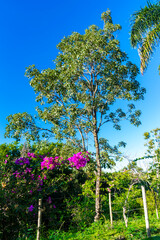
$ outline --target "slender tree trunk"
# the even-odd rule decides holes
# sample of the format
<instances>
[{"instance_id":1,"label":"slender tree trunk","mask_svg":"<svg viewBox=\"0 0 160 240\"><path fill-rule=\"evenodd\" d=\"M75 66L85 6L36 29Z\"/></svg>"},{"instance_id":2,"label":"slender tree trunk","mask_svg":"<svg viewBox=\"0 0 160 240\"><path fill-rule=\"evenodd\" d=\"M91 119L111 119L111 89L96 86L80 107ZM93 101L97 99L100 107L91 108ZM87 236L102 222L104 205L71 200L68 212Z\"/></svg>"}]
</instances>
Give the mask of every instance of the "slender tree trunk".
<instances>
[{"instance_id":1,"label":"slender tree trunk","mask_svg":"<svg viewBox=\"0 0 160 240\"><path fill-rule=\"evenodd\" d=\"M111 196L111 192L109 192L109 209L110 215L111 227L113 227L113 220L112 209Z\"/></svg>"},{"instance_id":2,"label":"slender tree trunk","mask_svg":"<svg viewBox=\"0 0 160 240\"><path fill-rule=\"evenodd\" d=\"M123 206L123 216L126 228L127 226L128 228L128 219L126 215L126 208L127 207Z\"/></svg>"},{"instance_id":3,"label":"slender tree trunk","mask_svg":"<svg viewBox=\"0 0 160 240\"><path fill-rule=\"evenodd\" d=\"M96 161L97 165L96 180L96 194L95 207L95 211L96 215L95 216L94 221L98 221L100 217L100 188L101 172L100 158L99 145L97 130L95 130L94 133L94 139L96 150Z\"/></svg>"},{"instance_id":4,"label":"slender tree trunk","mask_svg":"<svg viewBox=\"0 0 160 240\"><path fill-rule=\"evenodd\" d=\"M133 185L137 183L138 182L133 182L129 187L127 195L125 201L123 208L123 216L125 223L126 227L128 227L128 219L126 215L127 207L126 207L128 202L129 194Z\"/></svg>"},{"instance_id":5,"label":"slender tree trunk","mask_svg":"<svg viewBox=\"0 0 160 240\"><path fill-rule=\"evenodd\" d=\"M158 207L157 200L156 196L157 195L158 198L158 193L156 195L154 191L153 189L155 203L156 211L156 215L158 220L159 218L158 211ZM158 180L159 178L159 159L157 154L156 161L158 165L156 168L156 176ZM159 186L157 182L157 190L159 190Z\"/></svg>"},{"instance_id":6,"label":"slender tree trunk","mask_svg":"<svg viewBox=\"0 0 160 240\"><path fill-rule=\"evenodd\" d=\"M154 200L155 202L156 214L157 219L159 219L158 210L158 206L157 201L156 194L154 190L152 190L153 192Z\"/></svg>"}]
</instances>

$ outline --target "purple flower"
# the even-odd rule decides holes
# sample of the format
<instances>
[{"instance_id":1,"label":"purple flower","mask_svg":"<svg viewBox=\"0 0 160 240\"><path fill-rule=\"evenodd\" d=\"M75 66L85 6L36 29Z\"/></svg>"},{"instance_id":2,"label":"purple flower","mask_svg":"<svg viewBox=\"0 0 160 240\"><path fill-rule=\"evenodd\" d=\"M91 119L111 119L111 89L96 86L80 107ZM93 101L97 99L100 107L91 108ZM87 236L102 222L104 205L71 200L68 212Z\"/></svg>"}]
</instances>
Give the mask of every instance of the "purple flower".
<instances>
[{"instance_id":1,"label":"purple flower","mask_svg":"<svg viewBox=\"0 0 160 240\"><path fill-rule=\"evenodd\" d=\"M14 171L16 172L12 174L16 176L14 177L20 178L21 177L19 172L18 171Z\"/></svg>"},{"instance_id":2,"label":"purple flower","mask_svg":"<svg viewBox=\"0 0 160 240\"><path fill-rule=\"evenodd\" d=\"M52 200L50 196L49 196L47 200L47 201L50 205L52 202Z\"/></svg>"},{"instance_id":3,"label":"purple flower","mask_svg":"<svg viewBox=\"0 0 160 240\"><path fill-rule=\"evenodd\" d=\"M23 164L28 164L29 166L30 163L28 158L24 158L23 162L25 163Z\"/></svg>"},{"instance_id":4,"label":"purple flower","mask_svg":"<svg viewBox=\"0 0 160 240\"><path fill-rule=\"evenodd\" d=\"M33 153L29 153L31 152L27 153L28 156L32 158L36 158L36 155Z\"/></svg>"},{"instance_id":5,"label":"purple flower","mask_svg":"<svg viewBox=\"0 0 160 240\"><path fill-rule=\"evenodd\" d=\"M5 160L5 164L7 164L7 160Z\"/></svg>"},{"instance_id":6,"label":"purple flower","mask_svg":"<svg viewBox=\"0 0 160 240\"><path fill-rule=\"evenodd\" d=\"M68 159L71 165L71 167L75 167L74 166L78 169L82 167L85 167L86 163L87 163L88 159L83 156L82 152L80 152L78 153L73 155L73 157L69 158Z\"/></svg>"},{"instance_id":7,"label":"purple flower","mask_svg":"<svg viewBox=\"0 0 160 240\"><path fill-rule=\"evenodd\" d=\"M56 208L55 204L54 206L53 204L53 208Z\"/></svg>"},{"instance_id":8,"label":"purple flower","mask_svg":"<svg viewBox=\"0 0 160 240\"><path fill-rule=\"evenodd\" d=\"M28 209L28 211L32 212L34 208L34 206L32 204Z\"/></svg>"},{"instance_id":9,"label":"purple flower","mask_svg":"<svg viewBox=\"0 0 160 240\"><path fill-rule=\"evenodd\" d=\"M31 173L32 169L33 168L26 168L25 171L25 173Z\"/></svg>"},{"instance_id":10,"label":"purple flower","mask_svg":"<svg viewBox=\"0 0 160 240\"><path fill-rule=\"evenodd\" d=\"M17 192L13 190L10 192L15 193Z\"/></svg>"},{"instance_id":11,"label":"purple flower","mask_svg":"<svg viewBox=\"0 0 160 240\"><path fill-rule=\"evenodd\" d=\"M39 183L40 186L44 185L43 184L43 180L40 180Z\"/></svg>"},{"instance_id":12,"label":"purple flower","mask_svg":"<svg viewBox=\"0 0 160 240\"><path fill-rule=\"evenodd\" d=\"M47 157L43 158L43 161L41 163L41 170L43 170L45 166L47 169L51 169L51 170L55 168L56 165L58 165L60 164L56 161L59 161L56 159L60 157L55 157L55 159L52 157Z\"/></svg>"},{"instance_id":13,"label":"purple flower","mask_svg":"<svg viewBox=\"0 0 160 240\"><path fill-rule=\"evenodd\" d=\"M15 164L19 165L23 166L21 165L28 164L29 166L30 163L28 158L24 158L22 157L18 159L15 161Z\"/></svg>"},{"instance_id":14,"label":"purple flower","mask_svg":"<svg viewBox=\"0 0 160 240\"><path fill-rule=\"evenodd\" d=\"M31 174L30 176L33 181L34 179L34 174Z\"/></svg>"}]
</instances>

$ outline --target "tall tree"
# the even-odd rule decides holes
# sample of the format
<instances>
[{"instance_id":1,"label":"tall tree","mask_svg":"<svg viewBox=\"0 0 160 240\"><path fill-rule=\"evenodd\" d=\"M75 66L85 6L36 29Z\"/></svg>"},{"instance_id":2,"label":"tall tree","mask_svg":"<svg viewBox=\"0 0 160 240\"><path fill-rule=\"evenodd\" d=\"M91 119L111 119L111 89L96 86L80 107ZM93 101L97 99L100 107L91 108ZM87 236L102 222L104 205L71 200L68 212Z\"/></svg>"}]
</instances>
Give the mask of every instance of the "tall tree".
<instances>
[{"instance_id":1,"label":"tall tree","mask_svg":"<svg viewBox=\"0 0 160 240\"><path fill-rule=\"evenodd\" d=\"M36 100L46 107L37 107L38 114L41 119L52 124L50 132L54 133L54 136L59 139L66 139L71 141L85 150L86 146L85 136L89 133L93 135L96 153L96 186L95 221L99 219L100 215L100 186L101 170L100 147L99 136L100 130L105 123L111 122L116 129L120 130L120 120L125 119L129 119L131 123L138 126L140 123L139 119L140 111L135 109L133 103L129 104L126 112L119 108L115 111L111 108L117 101L124 100L135 100L143 99L145 89L140 87L139 83L136 79L138 72L138 68L128 60L126 53L120 50L119 42L115 37L115 32L122 28L117 24L113 24L110 11L109 9L101 15L104 22L104 28L102 29L94 25L90 26L83 35L75 32L71 35L63 38L58 45L59 53L55 61L55 69L46 69L40 72L34 65L27 68L26 75L30 80L30 84L34 89L37 96ZM25 130L25 124L27 124L27 130L24 134L37 133L36 130L31 132L32 128L36 129L35 123L33 119L27 115L23 115L23 119L16 115L12 115L8 117L9 123L6 129L6 136L14 136L18 137L16 130L16 122L20 123L19 129ZM107 142L101 140L106 150L108 149ZM26 118L31 119L28 125ZM82 139L77 141L77 138Z\"/></svg>"},{"instance_id":2,"label":"tall tree","mask_svg":"<svg viewBox=\"0 0 160 240\"><path fill-rule=\"evenodd\" d=\"M160 1L154 4L152 4L148 1L146 6L133 14L131 20L131 43L132 47L138 48L138 52L140 57L141 64L140 69L142 74L147 67L150 59L154 51L155 47L159 44L160 36Z\"/></svg>"}]
</instances>

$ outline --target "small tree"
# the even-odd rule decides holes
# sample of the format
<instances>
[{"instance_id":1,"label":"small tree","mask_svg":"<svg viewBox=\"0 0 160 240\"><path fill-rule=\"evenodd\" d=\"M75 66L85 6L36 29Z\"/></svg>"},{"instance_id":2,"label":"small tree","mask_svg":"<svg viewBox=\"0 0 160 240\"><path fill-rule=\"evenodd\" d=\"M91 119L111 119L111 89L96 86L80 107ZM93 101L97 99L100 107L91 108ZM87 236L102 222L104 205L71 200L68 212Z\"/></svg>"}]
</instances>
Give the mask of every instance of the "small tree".
<instances>
[{"instance_id":1,"label":"small tree","mask_svg":"<svg viewBox=\"0 0 160 240\"><path fill-rule=\"evenodd\" d=\"M144 137L146 141L145 145L147 148L147 153L151 155L150 157L153 158L153 161L151 165L152 173L152 174L156 172L155 177L159 182L159 172L160 156L160 128L157 128L150 131L151 132L146 132L144 133ZM157 189L158 187L158 181L157 183Z\"/></svg>"},{"instance_id":2,"label":"small tree","mask_svg":"<svg viewBox=\"0 0 160 240\"><path fill-rule=\"evenodd\" d=\"M157 129L154 129L149 132L145 132L144 135L146 142L145 146L147 147L147 153L149 153L153 159L152 163L151 164L149 177L151 178L149 179L151 183L153 196L154 198L156 210L156 215L158 220L159 219L158 208L158 203L157 199L159 190L159 178L160 160L160 128L155 128ZM155 196L157 195L157 197ZM157 191L157 194L156 193Z\"/></svg>"},{"instance_id":3,"label":"small tree","mask_svg":"<svg viewBox=\"0 0 160 240\"><path fill-rule=\"evenodd\" d=\"M90 133L93 135L96 152L96 186L95 221L99 219L100 215L100 189L101 167L99 136L100 130L105 123L112 122L117 131L121 129L119 123L121 119L129 119L131 123L137 126L141 123L138 119L140 115L140 111L135 111L132 103L125 113L120 107L114 112L111 108L117 100L135 100L143 99L145 89L140 87L139 83L136 79L138 72L138 68L127 59L126 53L120 50L119 42L114 36L116 31L121 29L120 25L112 23L111 12L108 10L101 15L104 22L104 30L94 25L90 26L85 32L85 34L73 33L69 37L64 37L58 45L59 53L55 61L55 69L46 69L40 72L34 65L27 68L26 75L30 80L30 84L34 89L37 96L36 101L47 105L43 108L37 107L38 114L41 119L52 124L52 128L47 131L53 133L56 138L61 140L66 139L72 141L74 145L81 147L84 151L86 148L86 135ZM37 136L37 130L43 130L40 128L36 128L34 120L27 113L23 114L23 118L17 114L8 116L9 123L6 129L6 136L19 137L23 132L29 137L34 133L34 140ZM28 123L26 119L30 119ZM15 123L19 123L18 127Z\"/></svg>"},{"instance_id":4,"label":"small tree","mask_svg":"<svg viewBox=\"0 0 160 240\"><path fill-rule=\"evenodd\" d=\"M154 155L152 156L156 155L156 161L159 162L160 154L160 128L157 128L150 131L151 132L146 132L144 133L144 137L146 141L145 145L147 148L147 152L152 155Z\"/></svg>"}]
</instances>

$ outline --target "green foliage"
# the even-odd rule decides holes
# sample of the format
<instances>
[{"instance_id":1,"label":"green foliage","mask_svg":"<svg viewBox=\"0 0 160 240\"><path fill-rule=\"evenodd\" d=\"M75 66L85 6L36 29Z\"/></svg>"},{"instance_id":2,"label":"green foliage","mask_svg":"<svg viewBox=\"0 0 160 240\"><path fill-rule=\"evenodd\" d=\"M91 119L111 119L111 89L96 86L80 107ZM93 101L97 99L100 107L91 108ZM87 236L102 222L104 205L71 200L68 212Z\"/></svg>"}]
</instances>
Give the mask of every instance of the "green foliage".
<instances>
[{"instance_id":1,"label":"green foliage","mask_svg":"<svg viewBox=\"0 0 160 240\"><path fill-rule=\"evenodd\" d=\"M144 137L146 141L145 145L147 148L147 154L150 154L152 162L151 160L150 164L150 172L148 181L149 181L152 188L159 192L158 190L159 186L159 179L160 161L160 130L159 128L155 128L157 129L154 129L149 132L144 133Z\"/></svg>"},{"instance_id":2,"label":"green foliage","mask_svg":"<svg viewBox=\"0 0 160 240\"><path fill-rule=\"evenodd\" d=\"M94 223L89 227L84 229L84 231L80 231L76 233L71 232L53 231L49 231L48 239L61 240L83 240L81 239L88 240L92 239L99 240L103 240L101 239L108 240L118 240L122 239L127 240L138 240L143 239L146 237L146 233L145 224L144 218L137 218L133 219L130 219L130 225L126 230L124 223L121 221L117 221L111 229L109 221L99 221L98 223ZM154 235L158 235L156 239L159 239L160 233L160 226L159 221L156 221L153 217L151 220L151 233Z\"/></svg>"},{"instance_id":3,"label":"green foliage","mask_svg":"<svg viewBox=\"0 0 160 240\"><path fill-rule=\"evenodd\" d=\"M151 132L146 132L144 133L144 137L146 141L145 147L146 145L147 147L147 151L149 154L156 155L159 160L160 148L160 128L157 128L150 131Z\"/></svg>"},{"instance_id":4,"label":"green foliage","mask_svg":"<svg viewBox=\"0 0 160 240\"><path fill-rule=\"evenodd\" d=\"M77 147L86 148L86 134L96 132L98 133L102 125L110 121L116 129L120 129L120 120L125 119L130 120L131 124L138 126L140 123L139 119L140 111L136 111L133 104L128 105L128 112L124 112L122 109L118 109L114 112L111 106L119 99L136 100L143 99L145 89L140 87L139 83L136 79L138 72L138 68L128 60L126 53L122 52L120 48L119 42L115 37L116 31L121 29L120 25L112 23L111 12L108 10L101 15L104 22L104 30L94 25L86 29L85 34L74 33L68 37L64 37L58 45L59 53L55 61L56 65L55 69L47 69L40 71L34 65L27 68L26 75L30 80L30 84L33 88L36 94L36 101L46 106L37 108L39 118L53 125L48 130L48 134L53 134L57 139L62 140L67 139L73 142ZM19 139L23 135L28 139L35 139L39 138L38 132L46 130L37 126L33 117L26 113L20 113L8 116L8 124L6 128L6 137L12 137ZM77 140L77 132L82 140Z\"/></svg>"},{"instance_id":5,"label":"green foliage","mask_svg":"<svg viewBox=\"0 0 160 240\"><path fill-rule=\"evenodd\" d=\"M35 144L28 147L37 153L37 157L31 158L28 169L32 174L32 178L29 173L25 172L27 168L23 165L19 165L15 164L15 159L19 157L21 148L19 149L17 144L2 144L0 147L0 153L2 157L7 153L7 157L1 159L0 178L0 238L4 240L12 238L13 240L23 236L25 238L35 232L37 225L38 201L39 197L43 199L43 223L42 228L45 233L48 228L58 229L62 225L65 230L69 229L72 222L78 224L83 219L72 216L72 213L76 212L76 209L80 207L76 201L77 195L82 193L81 186L85 181L88 175L82 170L77 170L69 167L67 163L63 164L52 170L41 170L41 164L42 158L38 155L49 156L56 156L63 152L63 155L69 157L72 151L66 153L62 144L54 143L42 142L42 144ZM35 207L31 213L28 209L32 205ZM18 177L23 175L25 177Z\"/></svg>"},{"instance_id":6,"label":"green foliage","mask_svg":"<svg viewBox=\"0 0 160 240\"><path fill-rule=\"evenodd\" d=\"M119 143L116 147L116 144L113 148L109 143L108 140L104 138L100 138L99 141L100 155L100 159L101 165L104 169L106 168L110 168L110 169L114 166L116 165L116 161L121 160L121 152L119 150L120 147L125 147L126 145L127 144L122 141L120 142Z\"/></svg>"},{"instance_id":7,"label":"green foliage","mask_svg":"<svg viewBox=\"0 0 160 240\"><path fill-rule=\"evenodd\" d=\"M14 143L7 144L5 143L0 145L0 156L1 164L3 160L6 159L6 155L8 155L13 159L14 159L20 156L21 148L22 150L22 145L18 145L20 144L17 142L12 142Z\"/></svg>"},{"instance_id":8,"label":"green foliage","mask_svg":"<svg viewBox=\"0 0 160 240\"><path fill-rule=\"evenodd\" d=\"M23 113L17 113L13 115L9 115L7 118L7 119L9 123L6 127L5 137L11 137L17 140L18 142L22 137L22 136L28 141L33 140L31 141L39 140L39 130L35 123L35 119L29 114L25 112Z\"/></svg>"},{"instance_id":9,"label":"green foliage","mask_svg":"<svg viewBox=\"0 0 160 240\"><path fill-rule=\"evenodd\" d=\"M96 215L95 220L99 219L100 204L99 191L101 172L101 167L110 167L114 165L118 155L121 155L117 147L110 147L107 141L103 139L99 140L99 132L104 124L111 122L116 130L121 130L120 124L121 120L129 120L131 124L137 126L141 123L139 119L141 112L136 110L132 101L137 101L144 98L145 89L141 87L136 78L139 72L137 66L128 60L127 54L120 49L120 44L115 36L117 31L121 29L120 24L113 24L110 9L101 15L104 22L104 28L102 29L97 26L93 25L86 29L84 34L73 32L69 37L64 37L57 46L59 52L55 62L55 69L50 68L40 71L33 65L28 67L26 71L26 75L30 81L30 83L36 94L36 101L41 104L37 107L38 117L44 121L51 124L51 128L47 131L60 141L70 141L75 146L85 151L86 147L88 134L91 134L94 140L96 152L96 189L95 193L96 197ZM6 128L6 137L12 137L18 140L24 135L27 140L40 140L39 132L42 131L42 136L46 136L44 132L46 129L38 127L34 118L27 113L20 113L8 116L8 124ZM113 106L118 100L126 100L131 102L125 110L119 108L115 110ZM114 157L109 157L110 153L113 153Z\"/></svg>"},{"instance_id":10,"label":"green foliage","mask_svg":"<svg viewBox=\"0 0 160 240\"><path fill-rule=\"evenodd\" d=\"M106 173L102 172L101 191L101 209L102 216L101 221L93 224L95 203L95 192L96 178L91 159L91 167L81 170L75 170L66 166L61 167L52 171L45 171L44 173L47 177L42 186L43 190L39 192L36 191L37 185L37 180L31 182L29 178L23 179L15 179L12 174L16 170L20 171L21 167L15 165L13 160L9 153L16 158L22 151L22 146L18 146L16 142L9 145L5 144L0 145L0 153L3 158L1 159L0 178L0 238L4 240L12 238L13 240L22 239L35 239L37 220L37 201L39 197L43 197L43 204L41 234L41 239L71 239L114 239L120 239L120 238L137 240L145 238L145 225L143 209L142 195L140 185L140 180L136 181L139 169L135 163L131 163L122 171L111 173ZM61 153L67 156L66 150L69 147L59 143L53 143L43 142L40 144L37 143L27 146L38 155L48 154L54 156ZM151 231L153 233L159 233L160 227L155 219L155 204L153 192L150 188L146 191ZM128 228L126 229L122 221L123 215L122 211L128 192L129 187L134 181L138 184L133 185L129 193L128 200L126 206L126 211L128 219ZM108 191L111 191L113 217L114 223L114 228L112 229L109 222L109 208ZM31 165L36 176L43 175L38 167L41 160L38 157L31 160ZM28 208L32 203L35 207L33 212L29 212ZM151 174L150 179L146 179L151 182L151 187L154 180ZM48 201L49 195L52 200L52 205ZM70 154L75 151L75 149L70 149ZM3 161L7 158L7 164ZM136 218L141 215L141 219ZM29 191L33 190L32 195ZM9 157L4 156L7 153ZM158 196L156 195L158 204ZM52 207L56 204L56 208Z\"/></svg>"},{"instance_id":11,"label":"green foliage","mask_svg":"<svg viewBox=\"0 0 160 240\"><path fill-rule=\"evenodd\" d=\"M146 6L133 14L131 20L131 28L132 26L131 33L131 45L134 47L138 47L138 51L140 56L141 64L141 72L142 74L147 67L147 66L156 46L158 45L160 37L160 4L158 0L157 3L153 4L152 5L149 1Z\"/></svg>"}]
</instances>

